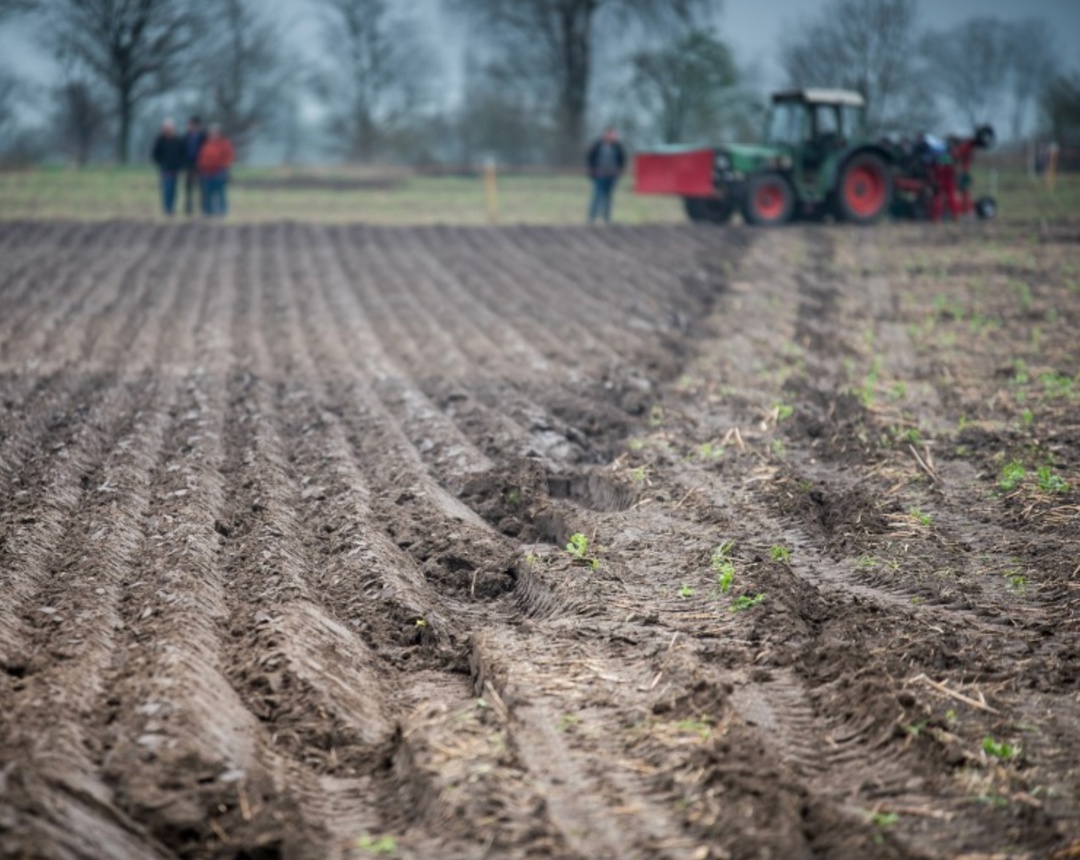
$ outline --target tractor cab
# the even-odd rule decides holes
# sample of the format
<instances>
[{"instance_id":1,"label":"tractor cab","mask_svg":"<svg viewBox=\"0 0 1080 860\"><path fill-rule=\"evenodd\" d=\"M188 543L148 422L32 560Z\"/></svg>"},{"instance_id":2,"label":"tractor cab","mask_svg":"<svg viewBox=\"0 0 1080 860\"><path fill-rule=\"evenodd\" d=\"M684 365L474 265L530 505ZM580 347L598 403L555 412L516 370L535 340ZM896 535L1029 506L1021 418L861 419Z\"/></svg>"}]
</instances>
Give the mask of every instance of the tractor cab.
<instances>
[{"instance_id":1,"label":"tractor cab","mask_svg":"<svg viewBox=\"0 0 1080 860\"><path fill-rule=\"evenodd\" d=\"M810 89L779 92L775 94L767 117L764 138L765 144L789 149L795 172L804 171L816 173L831 155L845 148L848 141L861 139L864 135L865 100L858 93L841 90Z\"/></svg>"}]
</instances>

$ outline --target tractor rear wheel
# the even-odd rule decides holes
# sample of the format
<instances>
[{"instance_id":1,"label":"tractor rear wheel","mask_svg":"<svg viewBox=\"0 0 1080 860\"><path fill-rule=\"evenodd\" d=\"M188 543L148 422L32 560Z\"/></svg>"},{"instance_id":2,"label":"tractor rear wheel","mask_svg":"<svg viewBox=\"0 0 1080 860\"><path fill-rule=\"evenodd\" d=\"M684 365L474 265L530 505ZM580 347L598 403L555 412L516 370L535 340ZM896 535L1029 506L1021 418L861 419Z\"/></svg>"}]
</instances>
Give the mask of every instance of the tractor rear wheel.
<instances>
[{"instance_id":1,"label":"tractor rear wheel","mask_svg":"<svg viewBox=\"0 0 1080 860\"><path fill-rule=\"evenodd\" d=\"M892 176L885 162L881 157L870 152L863 152L857 154L847 161L840 172L836 195L839 213L844 220L860 224L871 224L888 211L891 205L893 194Z\"/></svg>"},{"instance_id":2,"label":"tractor rear wheel","mask_svg":"<svg viewBox=\"0 0 1080 860\"><path fill-rule=\"evenodd\" d=\"M684 202L685 211L690 220L696 223L722 224L727 222L732 214L732 206L729 198L713 197L685 197Z\"/></svg>"},{"instance_id":3,"label":"tractor rear wheel","mask_svg":"<svg viewBox=\"0 0 1080 860\"><path fill-rule=\"evenodd\" d=\"M742 209L743 215L747 223L765 226L773 226L789 222L794 214L795 204L794 192L789 182L781 175L774 173L764 173L753 176L748 182Z\"/></svg>"}]
</instances>

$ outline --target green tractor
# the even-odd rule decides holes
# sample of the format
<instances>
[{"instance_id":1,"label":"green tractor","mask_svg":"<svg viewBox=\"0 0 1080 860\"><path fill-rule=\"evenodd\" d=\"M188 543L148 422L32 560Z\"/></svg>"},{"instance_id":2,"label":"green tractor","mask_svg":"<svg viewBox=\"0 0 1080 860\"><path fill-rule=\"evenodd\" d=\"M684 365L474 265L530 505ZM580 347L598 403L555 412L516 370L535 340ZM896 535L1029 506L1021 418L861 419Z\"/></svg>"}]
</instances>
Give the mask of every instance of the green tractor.
<instances>
[{"instance_id":1,"label":"green tractor","mask_svg":"<svg viewBox=\"0 0 1080 860\"><path fill-rule=\"evenodd\" d=\"M737 208L749 224L778 225L798 218L819 219L830 214L843 220L863 224L872 223L889 212L893 197L893 158L888 149L867 138L865 131L865 101L860 94L846 90L804 89L775 93L768 113L763 141L756 145L733 145L709 149L681 149L639 154L636 161L637 192L683 196L688 217L697 222L724 223Z\"/></svg>"}]
</instances>

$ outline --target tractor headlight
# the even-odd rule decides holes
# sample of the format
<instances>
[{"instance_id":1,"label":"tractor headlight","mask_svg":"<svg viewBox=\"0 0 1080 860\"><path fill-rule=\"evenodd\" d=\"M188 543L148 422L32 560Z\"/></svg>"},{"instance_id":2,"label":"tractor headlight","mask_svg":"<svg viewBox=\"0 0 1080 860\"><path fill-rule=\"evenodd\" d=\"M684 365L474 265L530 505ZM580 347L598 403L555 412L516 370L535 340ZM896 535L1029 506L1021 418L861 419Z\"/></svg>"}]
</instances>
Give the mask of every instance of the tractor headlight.
<instances>
[{"instance_id":1,"label":"tractor headlight","mask_svg":"<svg viewBox=\"0 0 1080 860\"><path fill-rule=\"evenodd\" d=\"M714 159L714 166L717 171L728 171L731 166L731 161L727 154L723 152L716 152Z\"/></svg>"},{"instance_id":2,"label":"tractor headlight","mask_svg":"<svg viewBox=\"0 0 1080 860\"><path fill-rule=\"evenodd\" d=\"M776 157L775 166L781 170L786 170L792 168L792 159L787 155Z\"/></svg>"}]
</instances>

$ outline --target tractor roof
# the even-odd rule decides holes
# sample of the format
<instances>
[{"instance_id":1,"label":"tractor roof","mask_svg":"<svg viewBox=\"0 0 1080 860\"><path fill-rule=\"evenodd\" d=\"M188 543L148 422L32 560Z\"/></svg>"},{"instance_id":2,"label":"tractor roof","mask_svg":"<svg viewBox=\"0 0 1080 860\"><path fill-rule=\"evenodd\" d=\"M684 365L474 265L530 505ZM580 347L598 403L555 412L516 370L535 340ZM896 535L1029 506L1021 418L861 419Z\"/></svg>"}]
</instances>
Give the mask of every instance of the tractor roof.
<instances>
[{"instance_id":1,"label":"tractor roof","mask_svg":"<svg viewBox=\"0 0 1080 860\"><path fill-rule=\"evenodd\" d=\"M796 101L813 104L838 104L859 107L865 106L865 100L862 95L855 91L836 89L812 89L797 89L778 92L773 95L773 102Z\"/></svg>"}]
</instances>

